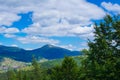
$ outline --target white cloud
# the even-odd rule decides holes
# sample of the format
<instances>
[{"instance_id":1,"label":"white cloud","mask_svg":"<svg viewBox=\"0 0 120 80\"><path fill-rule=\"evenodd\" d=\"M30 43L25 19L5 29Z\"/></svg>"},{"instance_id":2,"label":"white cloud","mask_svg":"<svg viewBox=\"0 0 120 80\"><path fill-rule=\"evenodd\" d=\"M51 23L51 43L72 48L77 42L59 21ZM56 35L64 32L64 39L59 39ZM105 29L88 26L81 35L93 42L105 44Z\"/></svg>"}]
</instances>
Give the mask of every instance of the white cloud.
<instances>
[{"instance_id":1,"label":"white cloud","mask_svg":"<svg viewBox=\"0 0 120 80\"><path fill-rule=\"evenodd\" d=\"M71 45L73 44L63 45L55 45L66 49L73 50L71 51L75 50L79 51L84 49L88 49L88 45L87 42L82 42L79 44L79 48L78 46Z\"/></svg>"},{"instance_id":2,"label":"white cloud","mask_svg":"<svg viewBox=\"0 0 120 80\"><path fill-rule=\"evenodd\" d=\"M15 28L11 27L13 28L0 27L0 34L7 33L13 34L14 33L18 33L19 31L19 29Z\"/></svg>"},{"instance_id":3,"label":"white cloud","mask_svg":"<svg viewBox=\"0 0 120 80\"><path fill-rule=\"evenodd\" d=\"M61 24L58 24L47 27L41 27L40 24L34 24L30 27L23 29L23 32L30 34L38 35L43 36L58 36L56 37L61 36L72 36L83 37L90 38L88 37L93 37L93 33L92 33L94 29L92 26L88 27L87 26L83 27L82 27L79 25L72 25L65 23Z\"/></svg>"},{"instance_id":4,"label":"white cloud","mask_svg":"<svg viewBox=\"0 0 120 80\"><path fill-rule=\"evenodd\" d=\"M89 24L91 19L99 19L103 17L104 15L104 11L100 8L93 4L89 3L84 0L60 0L61 1L55 0L50 0L52 1L48 0L52 3L51 4L47 3L49 2L45 3L50 5L47 5L44 7L48 7L44 9L46 10L36 11L36 13L34 13L33 17L33 21L36 22L46 22L43 24L48 24L49 26L49 22L51 22L55 24L55 23L58 24L60 23L58 23L60 19L64 19L70 24L78 24L83 25L87 24L87 25ZM38 13L43 12L40 14Z\"/></svg>"},{"instance_id":5,"label":"white cloud","mask_svg":"<svg viewBox=\"0 0 120 80\"><path fill-rule=\"evenodd\" d=\"M6 12L0 12L0 25L4 25L8 26L12 25L13 22L17 21L22 17L18 16L17 15L17 14Z\"/></svg>"},{"instance_id":6,"label":"white cloud","mask_svg":"<svg viewBox=\"0 0 120 80\"><path fill-rule=\"evenodd\" d=\"M111 11L116 13L120 13L120 5L118 4L113 4L110 2L106 3L108 2L102 2L102 4L101 4L106 10Z\"/></svg>"},{"instance_id":7,"label":"white cloud","mask_svg":"<svg viewBox=\"0 0 120 80\"><path fill-rule=\"evenodd\" d=\"M78 50L89 49L88 44L87 42L81 42L80 44L80 48L79 46Z\"/></svg>"},{"instance_id":8,"label":"white cloud","mask_svg":"<svg viewBox=\"0 0 120 80\"><path fill-rule=\"evenodd\" d=\"M92 24L90 27L85 26L83 27L78 26L78 27L71 29L70 32L71 33L75 36L79 36L79 37L87 39L85 38L93 38L94 34L93 35L94 28Z\"/></svg>"},{"instance_id":9,"label":"white cloud","mask_svg":"<svg viewBox=\"0 0 120 80\"><path fill-rule=\"evenodd\" d=\"M3 35L7 38L15 38L17 36L13 34L5 34Z\"/></svg>"},{"instance_id":10,"label":"white cloud","mask_svg":"<svg viewBox=\"0 0 120 80\"><path fill-rule=\"evenodd\" d=\"M41 43L52 44L56 44L60 42L57 40L50 39L37 36L27 36L25 37L18 37L17 40L24 44L30 44L37 43Z\"/></svg>"},{"instance_id":11,"label":"white cloud","mask_svg":"<svg viewBox=\"0 0 120 80\"><path fill-rule=\"evenodd\" d=\"M0 0L0 11L2 15L1 18L0 23L2 25L10 25L15 21L19 20L20 18L21 17L16 14L29 12L31 11L33 12L33 16L32 19L34 24L27 28L29 29L26 29L26 27L23 31L29 34L31 31L31 33L34 32L33 34L39 32L45 35L45 36L49 34L54 36L63 35L67 36L69 34L67 33L72 34L70 31L71 30L74 28L78 28L81 32L82 27L77 27L79 26L77 25L82 26L88 25L92 23L91 20L97 20L103 18L105 14L104 10L101 9L101 8L94 4L90 3L85 0L36 0L38 1L34 0L25 1L23 0L11 0L3 1L5 0ZM71 29L69 30L64 30L66 29ZM54 32L52 31L53 29L54 31ZM39 25L36 25L37 24ZM45 31L46 30L48 31ZM62 30L64 31L61 31ZM57 32L59 33L56 33Z\"/></svg>"},{"instance_id":12,"label":"white cloud","mask_svg":"<svg viewBox=\"0 0 120 80\"><path fill-rule=\"evenodd\" d=\"M49 1L44 1L40 3L44 5L41 7L39 7L39 10L36 8L34 11L32 19L33 19L34 25L33 23L30 27L23 29L23 33L24 32L28 34L40 35L45 36L86 36L86 35L91 37L92 33L93 27L86 27L85 25L87 25L92 24L91 20L95 20L100 19L104 17L105 13L101 8L95 5L84 0L59 0L61 1L55 0L47 0ZM85 26L85 27L81 27L83 26ZM38 5L40 6L42 5Z\"/></svg>"},{"instance_id":13,"label":"white cloud","mask_svg":"<svg viewBox=\"0 0 120 80\"><path fill-rule=\"evenodd\" d=\"M18 33L20 31L16 28L6 28L5 31L5 33Z\"/></svg>"},{"instance_id":14,"label":"white cloud","mask_svg":"<svg viewBox=\"0 0 120 80\"><path fill-rule=\"evenodd\" d=\"M69 45L59 45L59 47L71 50L77 50L77 47L76 47L71 44L67 44Z\"/></svg>"}]
</instances>

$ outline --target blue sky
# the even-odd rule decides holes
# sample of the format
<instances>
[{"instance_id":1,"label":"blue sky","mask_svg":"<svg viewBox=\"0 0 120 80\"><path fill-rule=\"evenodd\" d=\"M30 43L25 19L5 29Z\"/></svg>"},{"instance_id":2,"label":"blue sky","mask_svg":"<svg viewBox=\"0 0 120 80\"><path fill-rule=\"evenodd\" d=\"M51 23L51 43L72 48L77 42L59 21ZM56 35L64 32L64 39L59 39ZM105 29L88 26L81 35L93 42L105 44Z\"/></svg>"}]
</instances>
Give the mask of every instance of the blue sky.
<instances>
[{"instance_id":1,"label":"blue sky","mask_svg":"<svg viewBox=\"0 0 120 80\"><path fill-rule=\"evenodd\" d=\"M93 26L94 22L98 22L107 14L113 15L118 14L120 13L120 1L118 0L31 0L27 1L23 0L9 0L3 1L5 0L0 0L0 45L15 46L26 49L33 49L38 48L46 44L51 44L57 46L58 46L72 50L80 50L84 48L88 48L87 43L87 39L94 39L94 37L93 30L94 32Z\"/></svg>"}]
</instances>

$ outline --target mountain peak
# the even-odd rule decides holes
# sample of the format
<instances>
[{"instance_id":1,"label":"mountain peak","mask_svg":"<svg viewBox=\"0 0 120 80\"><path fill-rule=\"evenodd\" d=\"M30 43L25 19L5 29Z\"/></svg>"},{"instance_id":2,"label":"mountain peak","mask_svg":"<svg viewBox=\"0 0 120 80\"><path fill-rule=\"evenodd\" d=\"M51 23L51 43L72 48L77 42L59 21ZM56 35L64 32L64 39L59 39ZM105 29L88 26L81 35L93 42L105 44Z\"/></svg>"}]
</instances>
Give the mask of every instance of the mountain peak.
<instances>
[{"instance_id":1,"label":"mountain peak","mask_svg":"<svg viewBox=\"0 0 120 80\"><path fill-rule=\"evenodd\" d=\"M49 44L47 44L42 47L47 48L51 48L56 46Z\"/></svg>"}]
</instances>

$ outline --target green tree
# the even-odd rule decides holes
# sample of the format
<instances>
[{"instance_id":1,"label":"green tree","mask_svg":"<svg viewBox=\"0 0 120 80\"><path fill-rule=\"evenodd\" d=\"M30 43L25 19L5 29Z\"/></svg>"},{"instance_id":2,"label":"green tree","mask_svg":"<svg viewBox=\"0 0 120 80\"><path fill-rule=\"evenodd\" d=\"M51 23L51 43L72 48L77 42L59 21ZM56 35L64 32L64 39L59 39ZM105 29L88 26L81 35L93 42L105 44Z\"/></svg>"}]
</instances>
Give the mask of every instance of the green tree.
<instances>
[{"instance_id":1,"label":"green tree","mask_svg":"<svg viewBox=\"0 0 120 80\"><path fill-rule=\"evenodd\" d=\"M120 66L120 16L116 16L112 17L108 15L107 15L101 23L97 25L96 23L95 26L95 36L94 41L89 41L88 46L89 44L89 54L87 54L87 58L84 62L81 68L85 70L83 70L81 71L85 73L83 73L81 78L87 80L87 79L92 80L119 80L120 73L119 75L118 73L120 72L120 68L117 67Z\"/></svg>"},{"instance_id":2,"label":"green tree","mask_svg":"<svg viewBox=\"0 0 120 80\"><path fill-rule=\"evenodd\" d=\"M69 57L65 57L63 61L61 66L57 66L53 69L52 74L52 80L77 80L78 78L78 68L77 63L72 59L74 58Z\"/></svg>"},{"instance_id":3,"label":"green tree","mask_svg":"<svg viewBox=\"0 0 120 80\"><path fill-rule=\"evenodd\" d=\"M29 76L31 76L28 72L24 72L23 79L21 80L34 80L29 78L32 78Z\"/></svg>"},{"instance_id":4,"label":"green tree","mask_svg":"<svg viewBox=\"0 0 120 80\"><path fill-rule=\"evenodd\" d=\"M89 50L85 49L84 48L81 52L84 54L82 55L88 55L89 54Z\"/></svg>"},{"instance_id":5,"label":"green tree","mask_svg":"<svg viewBox=\"0 0 120 80\"><path fill-rule=\"evenodd\" d=\"M62 75L62 71L61 66L55 66L52 70L52 72L50 76L51 76L51 80L62 80L63 76Z\"/></svg>"},{"instance_id":6,"label":"green tree","mask_svg":"<svg viewBox=\"0 0 120 80\"><path fill-rule=\"evenodd\" d=\"M8 70L7 75L8 80L18 80L16 78L16 74L14 70Z\"/></svg>"},{"instance_id":7,"label":"green tree","mask_svg":"<svg viewBox=\"0 0 120 80\"><path fill-rule=\"evenodd\" d=\"M40 65L34 57L33 58L32 64L33 68L33 74L34 80L42 80L42 74L41 70Z\"/></svg>"},{"instance_id":8,"label":"green tree","mask_svg":"<svg viewBox=\"0 0 120 80\"><path fill-rule=\"evenodd\" d=\"M23 75L22 71L18 71L17 74L17 80L23 80Z\"/></svg>"}]
</instances>

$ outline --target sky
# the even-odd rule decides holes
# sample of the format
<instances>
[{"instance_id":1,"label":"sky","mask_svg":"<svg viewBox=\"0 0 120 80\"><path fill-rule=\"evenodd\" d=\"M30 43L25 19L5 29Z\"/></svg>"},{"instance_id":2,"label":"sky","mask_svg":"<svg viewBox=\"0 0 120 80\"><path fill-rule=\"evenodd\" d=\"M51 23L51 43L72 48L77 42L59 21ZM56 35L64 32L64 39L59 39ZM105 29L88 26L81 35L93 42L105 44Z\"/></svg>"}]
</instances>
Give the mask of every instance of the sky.
<instances>
[{"instance_id":1,"label":"sky","mask_svg":"<svg viewBox=\"0 0 120 80\"><path fill-rule=\"evenodd\" d=\"M120 0L0 0L0 45L12 46L17 47L23 48L29 50L39 48L43 46L44 45L49 44L61 47L72 50L81 50L85 48L88 48L87 43L88 39L93 40L94 38L94 33L93 35L94 30L94 26L93 26L95 22L98 22L105 17L106 14L115 15L120 13Z\"/></svg>"}]
</instances>

